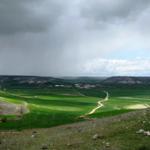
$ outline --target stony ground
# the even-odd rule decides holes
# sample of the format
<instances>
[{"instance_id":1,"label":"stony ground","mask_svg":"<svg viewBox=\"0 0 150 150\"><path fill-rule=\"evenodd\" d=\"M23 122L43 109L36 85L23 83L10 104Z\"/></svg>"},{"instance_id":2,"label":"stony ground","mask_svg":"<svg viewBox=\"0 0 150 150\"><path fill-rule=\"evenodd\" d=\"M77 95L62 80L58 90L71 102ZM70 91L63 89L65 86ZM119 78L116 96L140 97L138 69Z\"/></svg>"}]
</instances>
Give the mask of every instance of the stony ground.
<instances>
[{"instance_id":1,"label":"stony ground","mask_svg":"<svg viewBox=\"0 0 150 150\"><path fill-rule=\"evenodd\" d=\"M27 105L26 103L24 104L15 104L3 101L0 101L0 115L21 115L29 112L29 108L28 110Z\"/></svg>"},{"instance_id":2,"label":"stony ground","mask_svg":"<svg viewBox=\"0 0 150 150\"><path fill-rule=\"evenodd\" d=\"M150 109L141 110L113 117L106 118L102 119L97 119L83 122L69 125L62 126L46 129L35 129L20 131L0 131L0 150L150 150L150 137L149 133L150 129Z\"/></svg>"}]
</instances>

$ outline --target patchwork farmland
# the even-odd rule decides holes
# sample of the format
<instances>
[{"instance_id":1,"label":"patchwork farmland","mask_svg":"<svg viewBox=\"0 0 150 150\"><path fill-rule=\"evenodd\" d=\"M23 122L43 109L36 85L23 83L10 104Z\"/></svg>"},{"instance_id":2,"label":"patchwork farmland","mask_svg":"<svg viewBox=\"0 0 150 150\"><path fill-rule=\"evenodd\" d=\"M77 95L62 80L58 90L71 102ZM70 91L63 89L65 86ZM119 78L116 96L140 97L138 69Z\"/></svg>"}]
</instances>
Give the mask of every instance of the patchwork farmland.
<instances>
[{"instance_id":1,"label":"patchwork farmland","mask_svg":"<svg viewBox=\"0 0 150 150\"><path fill-rule=\"evenodd\" d=\"M11 81L7 76L7 80L2 80L0 94L0 149L23 150L30 149L28 150L42 149L71 150L82 150L86 149L91 150L94 148L98 149L100 147L105 150L109 149L112 150L116 149L123 150L148 150L149 146L149 132L150 128L149 119L150 95L150 88L149 84L139 84L133 79L135 83L120 84L115 82L111 83L112 79L101 79L103 80L93 78L67 79L50 79L31 77L11 77ZM121 78L127 82L128 82L128 78Z\"/></svg>"},{"instance_id":2,"label":"patchwork farmland","mask_svg":"<svg viewBox=\"0 0 150 150\"><path fill-rule=\"evenodd\" d=\"M0 129L15 129L20 130L18 129L35 128L44 128L76 122L82 121L86 118L79 117L87 114L86 119L94 118L101 118L109 116L113 116L119 114L125 113L131 111L148 108L150 105L150 87L136 86L137 87L131 86L116 86L115 84L110 86L106 85L102 87L94 87L84 88L83 86L88 84L81 84L80 83L81 87L72 86L68 87L58 87L58 83L57 85L49 88L45 87L46 88L36 88L32 87L28 88L15 88L7 87L7 89L0 91L0 102L1 106L0 113L1 121L6 123L0 123ZM99 101L102 106L94 111L94 113L89 113L97 107ZM103 102L103 100L106 96L106 90L109 95L108 100ZM60 83L61 85L64 83ZM93 84L97 85L96 83Z\"/></svg>"}]
</instances>

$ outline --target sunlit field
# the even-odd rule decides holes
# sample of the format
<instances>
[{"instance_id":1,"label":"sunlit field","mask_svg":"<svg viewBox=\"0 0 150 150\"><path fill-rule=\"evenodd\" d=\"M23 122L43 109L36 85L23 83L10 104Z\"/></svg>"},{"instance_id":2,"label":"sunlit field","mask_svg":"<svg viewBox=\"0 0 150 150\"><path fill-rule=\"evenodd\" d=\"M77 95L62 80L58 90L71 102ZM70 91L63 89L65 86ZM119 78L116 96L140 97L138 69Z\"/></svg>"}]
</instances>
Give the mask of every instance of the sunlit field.
<instances>
[{"instance_id":1,"label":"sunlit field","mask_svg":"<svg viewBox=\"0 0 150 150\"><path fill-rule=\"evenodd\" d=\"M14 114L6 115L1 115L0 117L3 118L5 117L7 121L3 123L0 123L0 129L15 129L19 130L29 128L46 128L59 125L76 122L85 120L79 117L89 112L97 106L97 102L105 97L104 90L109 92L109 100L106 102L104 102L104 106L99 109L93 114L88 116L90 118L100 118L115 115L149 107L150 105L150 88L145 88L139 87L135 88L117 87L113 88L109 87L104 88L80 89L76 88L60 88L38 89L8 89L4 91L0 91L0 102L4 101L12 104L12 103L17 105L22 104L27 104L29 112L21 116L13 115Z\"/></svg>"}]
</instances>

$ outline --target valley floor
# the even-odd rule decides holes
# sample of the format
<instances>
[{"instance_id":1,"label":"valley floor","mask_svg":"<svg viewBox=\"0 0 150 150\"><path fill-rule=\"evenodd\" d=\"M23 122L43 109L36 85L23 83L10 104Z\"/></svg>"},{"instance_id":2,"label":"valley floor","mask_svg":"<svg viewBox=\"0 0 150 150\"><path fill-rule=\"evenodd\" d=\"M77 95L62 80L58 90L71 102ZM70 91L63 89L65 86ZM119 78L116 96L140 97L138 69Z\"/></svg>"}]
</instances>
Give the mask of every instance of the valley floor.
<instances>
[{"instance_id":1,"label":"valley floor","mask_svg":"<svg viewBox=\"0 0 150 150\"><path fill-rule=\"evenodd\" d=\"M120 115L101 119L94 119L90 121L86 121L78 123L56 127L49 128L45 129L32 129L20 131L0 131L0 149L3 150L42 150L40 149L47 150L150 150L150 137L143 132L150 131L150 109L141 110L135 111Z\"/></svg>"}]
</instances>

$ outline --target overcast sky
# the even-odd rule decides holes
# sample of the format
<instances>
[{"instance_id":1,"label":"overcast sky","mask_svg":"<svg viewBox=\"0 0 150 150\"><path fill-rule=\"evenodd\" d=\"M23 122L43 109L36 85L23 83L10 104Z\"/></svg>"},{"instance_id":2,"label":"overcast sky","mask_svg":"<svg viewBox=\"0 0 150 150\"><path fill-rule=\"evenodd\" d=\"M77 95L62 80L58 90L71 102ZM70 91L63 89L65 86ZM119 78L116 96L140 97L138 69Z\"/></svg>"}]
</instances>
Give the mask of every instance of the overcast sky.
<instances>
[{"instance_id":1,"label":"overcast sky","mask_svg":"<svg viewBox=\"0 0 150 150\"><path fill-rule=\"evenodd\" d=\"M102 76L125 75L141 75L146 76L150 75L150 0L0 0L0 74L17 75L30 75L53 76Z\"/></svg>"}]
</instances>

